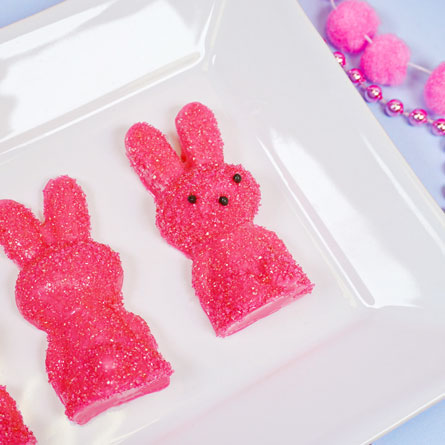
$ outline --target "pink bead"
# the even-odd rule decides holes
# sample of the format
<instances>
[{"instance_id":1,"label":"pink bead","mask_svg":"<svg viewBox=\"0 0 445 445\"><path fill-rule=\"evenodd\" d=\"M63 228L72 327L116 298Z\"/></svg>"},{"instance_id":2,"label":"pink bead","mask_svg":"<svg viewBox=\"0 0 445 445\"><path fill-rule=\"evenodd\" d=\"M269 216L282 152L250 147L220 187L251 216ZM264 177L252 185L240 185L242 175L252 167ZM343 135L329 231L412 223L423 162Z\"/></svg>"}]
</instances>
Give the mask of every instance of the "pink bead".
<instances>
[{"instance_id":1,"label":"pink bead","mask_svg":"<svg viewBox=\"0 0 445 445\"><path fill-rule=\"evenodd\" d=\"M411 125L415 126L419 126L425 124L428 120L428 116L426 111L422 109L416 109L412 110L408 117L408 120Z\"/></svg>"},{"instance_id":2,"label":"pink bead","mask_svg":"<svg viewBox=\"0 0 445 445\"><path fill-rule=\"evenodd\" d=\"M377 15L370 5L364 1L354 0L348 0L341 3L329 14L326 25L326 33L328 38L333 45L343 51L351 53L356 53L362 51L367 44L366 35L372 38L377 31L379 23L379 19Z\"/></svg>"},{"instance_id":3,"label":"pink bead","mask_svg":"<svg viewBox=\"0 0 445 445\"><path fill-rule=\"evenodd\" d=\"M387 115L393 117L399 115L403 113L404 109L403 103L399 100L397 99L393 99L389 101L388 101L385 107L385 111Z\"/></svg>"},{"instance_id":4,"label":"pink bead","mask_svg":"<svg viewBox=\"0 0 445 445\"><path fill-rule=\"evenodd\" d=\"M410 51L407 45L400 39L394 35L390 34L376 36L373 43L367 46L361 58L361 67L367 79L378 84L389 85L397 85L402 84L406 76L407 68L410 56Z\"/></svg>"},{"instance_id":5,"label":"pink bead","mask_svg":"<svg viewBox=\"0 0 445 445\"><path fill-rule=\"evenodd\" d=\"M432 73L428 79L424 89L424 95L427 106L434 112L438 114L445 114L445 62L442 62Z\"/></svg>"},{"instance_id":6,"label":"pink bead","mask_svg":"<svg viewBox=\"0 0 445 445\"><path fill-rule=\"evenodd\" d=\"M445 136L445 119L441 118L436 120L432 123L431 128L433 134L439 136Z\"/></svg>"},{"instance_id":7,"label":"pink bead","mask_svg":"<svg viewBox=\"0 0 445 445\"><path fill-rule=\"evenodd\" d=\"M381 88L377 85L371 85L366 88L364 95L365 99L369 102L376 102L381 100L382 98L382 92Z\"/></svg>"},{"instance_id":8,"label":"pink bead","mask_svg":"<svg viewBox=\"0 0 445 445\"><path fill-rule=\"evenodd\" d=\"M354 68L348 71L348 75L352 83L358 85L364 82L365 82L365 78L361 70L357 69L358 68Z\"/></svg>"},{"instance_id":9,"label":"pink bead","mask_svg":"<svg viewBox=\"0 0 445 445\"><path fill-rule=\"evenodd\" d=\"M334 52L334 54L337 61L340 65L340 66L344 67L346 63L346 59L344 54L338 51Z\"/></svg>"}]
</instances>

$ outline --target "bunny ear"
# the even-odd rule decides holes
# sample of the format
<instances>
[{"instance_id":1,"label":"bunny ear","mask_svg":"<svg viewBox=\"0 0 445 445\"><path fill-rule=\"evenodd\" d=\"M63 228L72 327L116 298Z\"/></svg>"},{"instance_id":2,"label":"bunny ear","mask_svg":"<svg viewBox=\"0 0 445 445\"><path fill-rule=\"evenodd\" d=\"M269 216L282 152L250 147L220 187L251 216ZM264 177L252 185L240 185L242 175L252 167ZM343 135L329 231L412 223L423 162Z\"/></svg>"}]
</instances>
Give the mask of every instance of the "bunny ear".
<instances>
[{"instance_id":1,"label":"bunny ear","mask_svg":"<svg viewBox=\"0 0 445 445\"><path fill-rule=\"evenodd\" d=\"M22 267L33 258L42 247L44 245L40 228L40 221L35 217L31 211L21 204L11 200L0 200L0 243L4 248L7 256L18 265Z\"/></svg>"},{"instance_id":2,"label":"bunny ear","mask_svg":"<svg viewBox=\"0 0 445 445\"><path fill-rule=\"evenodd\" d=\"M137 123L128 130L125 141L127 155L133 168L139 176L146 188L156 196L165 189L166 185L174 178L183 173L184 167L182 162L165 137L160 131L146 123Z\"/></svg>"},{"instance_id":3,"label":"bunny ear","mask_svg":"<svg viewBox=\"0 0 445 445\"><path fill-rule=\"evenodd\" d=\"M44 196L44 214L45 218L44 229L45 236L50 244L58 242L70 242L89 239L90 235L90 221L85 194L75 180L67 176L61 176L48 182L43 192Z\"/></svg>"},{"instance_id":4,"label":"bunny ear","mask_svg":"<svg viewBox=\"0 0 445 445\"><path fill-rule=\"evenodd\" d=\"M223 163L223 143L214 114L210 109L198 102L188 104L181 109L176 118L176 126L180 141L183 155L183 159L188 165L192 165L204 163Z\"/></svg>"}]
</instances>

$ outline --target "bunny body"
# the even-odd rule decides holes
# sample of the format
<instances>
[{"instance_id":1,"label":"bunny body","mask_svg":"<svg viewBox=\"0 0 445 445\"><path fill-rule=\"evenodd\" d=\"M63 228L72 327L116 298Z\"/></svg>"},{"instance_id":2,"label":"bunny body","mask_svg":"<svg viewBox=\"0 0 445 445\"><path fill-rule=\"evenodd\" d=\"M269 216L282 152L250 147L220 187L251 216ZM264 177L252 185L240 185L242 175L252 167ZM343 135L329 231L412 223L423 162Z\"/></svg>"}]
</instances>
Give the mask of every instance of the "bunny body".
<instances>
[{"instance_id":1,"label":"bunny body","mask_svg":"<svg viewBox=\"0 0 445 445\"><path fill-rule=\"evenodd\" d=\"M252 175L241 166L224 163L222 140L213 113L202 104L192 103L185 106L177 116L176 123L182 151L180 159L174 152L161 132L145 123L137 123L128 131L126 139L127 154L134 168L147 188L154 194L157 207L156 222L163 237L193 261L192 280L196 293L218 336L230 335L289 302L311 291L313 286L276 234L252 223L260 202L259 187Z\"/></svg>"},{"instance_id":2,"label":"bunny body","mask_svg":"<svg viewBox=\"0 0 445 445\"><path fill-rule=\"evenodd\" d=\"M21 313L28 321L47 333L48 343L46 365L49 381L65 406L67 416L79 424L85 423L103 410L144 394L161 389L168 385L171 368L158 352L156 343L146 323L139 317L125 310L121 291L123 276L119 255L105 245L91 240L88 213L84 194L72 178L61 177L49 182L44 191L46 220L43 225L23 206L13 201L0 201L0 244L4 245L7 255L22 267L16 285L16 302Z\"/></svg>"}]
</instances>

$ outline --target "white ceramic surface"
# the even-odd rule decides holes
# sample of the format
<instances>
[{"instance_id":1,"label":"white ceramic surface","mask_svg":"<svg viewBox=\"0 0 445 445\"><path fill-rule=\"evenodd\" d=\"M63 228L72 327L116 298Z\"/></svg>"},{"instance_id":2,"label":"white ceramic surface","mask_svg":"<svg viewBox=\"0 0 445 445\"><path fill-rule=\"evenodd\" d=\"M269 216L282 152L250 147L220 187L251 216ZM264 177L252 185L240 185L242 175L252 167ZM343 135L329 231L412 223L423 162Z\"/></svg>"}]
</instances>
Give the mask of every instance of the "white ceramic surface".
<instances>
[{"instance_id":1,"label":"white ceramic surface","mask_svg":"<svg viewBox=\"0 0 445 445\"><path fill-rule=\"evenodd\" d=\"M29 205L41 216L42 189L48 179L64 173L76 177L88 195L94 238L120 252L125 273L124 295L127 308L145 317L163 353L176 370L168 389L108 411L83 427L71 424L63 414L63 407L47 383L44 367L45 336L20 317L13 298L17 268L2 254L0 258L0 382L7 385L39 440L45 444L183 444L268 443L353 445L368 441L444 395L445 339L445 218L398 153L347 80L296 2L289 0L268 1L67 0L61 5L0 30L0 198L11 198ZM183 104L197 99L214 109L226 144L226 160L249 168L262 187L262 206L256 221L277 232L316 285L314 293L229 338L217 340L191 288L191 262L163 241L154 224L154 203L128 165L122 143L127 128L137 120L149 121L175 141L173 118Z\"/></svg>"}]
</instances>

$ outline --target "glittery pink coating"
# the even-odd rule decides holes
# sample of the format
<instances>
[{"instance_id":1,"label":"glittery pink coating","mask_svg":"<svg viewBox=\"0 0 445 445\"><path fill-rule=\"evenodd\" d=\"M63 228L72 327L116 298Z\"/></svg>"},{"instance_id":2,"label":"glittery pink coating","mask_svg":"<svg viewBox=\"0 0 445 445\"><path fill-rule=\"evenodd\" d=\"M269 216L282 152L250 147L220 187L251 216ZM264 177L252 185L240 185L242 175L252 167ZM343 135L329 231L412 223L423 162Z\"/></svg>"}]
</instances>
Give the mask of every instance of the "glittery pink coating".
<instances>
[{"instance_id":1,"label":"glittery pink coating","mask_svg":"<svg viewBox=\"0 0 445 445\"><path fill-rule=\"evenodd\" d=\"M223 143L215 116L210 109L198 102L186 104L179 112L175 120L177 132L180 140L182 159L188 166L200 164L211 163L220 164L224 162L223 155Z\"/></svg>"},{"instance_id":2,"label":"glittery pink coating","mask_svg":"<svg viewBox=\"0 0 445 445\"><path fill-rule=\"evenodd\" d=\"M329 14L326 25L326 30L327 36L331 43L341 50L351 53L357 53L363 50L367 43L365 36L366 35L372 38L376 33L379 25L379 18L371 6L366 1L352 0L348 0L341 3Z\"/></svg>"},{"instance_id":3,"label":"glittery pink coating","mask_svg":"<svg viewBox=\"0 0 445 445\"><path fill-rule=\"evenodd\" d=\"M385 85L397 85L402 84L406 76L408 63L410 58L410 50L403 40L392 34L383 34L375 37L372 44L367 46L361 58L361 67L367 79L373 82Z\"/></svg>"},{"instance_id":4,"label":"glittery pink coating","mask_svg":"<svg viewBox=\"0 0 445 445\"><path fill-rule=\"evenodd\" d=\"M49 180L43 191L44 199L44 212L45 222L42 227L42 231L47 244L63 243L83 240L87 240L90 236L90 218L88 212L86 198L83 192L71 178L57 179ZM71 209L67 213L65 209Z\"/></svg>"},{"instance_id":5,"label":"glittery pink coating","mask_svg":"<svg viewBox=\"0 0 445 445\"><path fill-rule=\"evenodd\" d=\"M290 296L290 301L310 292L314 286L296 263L284 244L275 233L250 222L241 225L226 236L213 239L196 252L193 260L193 286L204 310L208 316L217 335L224 336L232 334L256 321L256 320L281 307L279 301ZM271 309L265 313L259 311L268 304Z\"/></svg>"},{"instance_id":6,"label":"glittery pink coating","mask_svg":"<svg viewBox=\"0 0 445 445\"><path fill-rule=\"evenodd\" d=\"M173 246L180 250L193 261L192 278L195 291L217 335L224 336L234 333L312 290L313 286L276 234L254 224L253 220L259 206L260 198L259 186L251 174L240 165L224 164L222 157L222 142L213 113L202 104L192 103L184 107L179 113L176 122L180 136L183 156L183 175L174 174L163 190L154 195L157 207L156 222L162 236ZM127 154L135 170L145 185L140 166L152 162L152 157L143 154L152 149L149 144L143 147L133 145L127 135L126 142ZM203 155L206 147L205 138L209 147L207 155ZM155 143L152 150L158 150ZM133 133L133 126L128 132Z\"/></svg>"},{"instance_id":7,"label":"glittery pink coating","mask_svg":"<svg viewBox=\"0 0 445 445\"><path fill-rule=\"evenodd\" d=\"M44 191L44 209L45 221L41 226L43 244L33 257L24 262L16 284L16 302L21 313L30 322L47 333L48 343L46 365L49 381L65 406L67 417L82 425L102 411L147 393L159 390L168 385L172 369L157 350L157 345L146 323L139 317L125 310L121 291L123 276L119 255L106 246L90 239L90 224L85 195L73 179L64 176L50 181ZM17 234L12 206L0 200L0 228L6 238L20 251L21 241L28 231L35 229L35 221L29 218L28 226L20 226L21 234Z\"/></svg>"},{"instance_id":8,"label":"glittery pink coating","mask_svg":"<svg viewBox=\"0 0 445 445\"><path fill-rule=\"evenodd\" d=\"M434 113L441 114L445 114L445 62L442 62L436 67L429 77L425 85L424 92L424 97L427 105Z\"/></svg>"},{"instance_id":9,"label":"glittery pink coating","mask_svg":"<svg viewBox=\"0 0 445 445\"><path fill-rule=\"evenodd\" d=\"M30 430L26 426L14 400L9 394L4 386L0 386L0 445L33 445L37 444L36 438Z\"/></svg>"},{"instance_id":10,"label":"glittery pink coating","mask_svg":"<svg viewBox=\"0 0 445 445\"><path fill-rule=\"evenodd\" d=\"M125 143L127 148L127 154L133 167L139 176L146 188L154 195L162 192L171 180L183 173L184 167L180 159L161 132L155 128L145 123L136 123L127 131Z\"/></svg>"}]
</instances>

